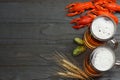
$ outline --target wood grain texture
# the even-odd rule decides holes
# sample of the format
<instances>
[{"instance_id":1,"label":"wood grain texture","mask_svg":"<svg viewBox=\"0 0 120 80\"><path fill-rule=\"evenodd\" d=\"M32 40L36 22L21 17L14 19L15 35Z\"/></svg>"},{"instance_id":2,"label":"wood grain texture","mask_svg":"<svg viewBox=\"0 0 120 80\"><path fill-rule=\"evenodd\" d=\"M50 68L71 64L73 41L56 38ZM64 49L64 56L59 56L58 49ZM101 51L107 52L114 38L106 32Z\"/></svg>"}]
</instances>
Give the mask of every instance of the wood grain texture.
<instances>
[{"instance_id":1,"label":"wood grain texture","mask_svg":"<svg viewBox=\"0 0 120 80\"><path fill-rule=\"evenodd\" d=\"M68 17L66 17L66 12L64 9L66 5L72 2L79 1L77 0L0 0L0 80L65 80L63 79L58 77L54 77L54 71L57 68L54 62L52 57L53 57L55 50L61 51L65 54L71 55L71 53L74 47L77 46L73 41L74 36L75 37L82 37L86 28L78 30L75 30L70 27L73 25L69 24L69 23L72 18ZM113 69L107 72L102 77L95 79L98 80L119 80L120 78L119 73L120 75L120 68L118 67L113 67ZM72 57L78 61L82 67L82 62L84 58L85 54L87 54L87 51L86 53L81 55L81 56L76 57ZM119 23L118 28L115 37L119 42L120 40L120 25ZM119 55L120 49L120 45L116 51L115 50L117 59L120 59L120 53ZM116 14L119 18L120 20L120 14ZM87 0L81 0L84 1L89 1ZM118 3L120 3L119 0Z\"/></svg>"}]
</instances>

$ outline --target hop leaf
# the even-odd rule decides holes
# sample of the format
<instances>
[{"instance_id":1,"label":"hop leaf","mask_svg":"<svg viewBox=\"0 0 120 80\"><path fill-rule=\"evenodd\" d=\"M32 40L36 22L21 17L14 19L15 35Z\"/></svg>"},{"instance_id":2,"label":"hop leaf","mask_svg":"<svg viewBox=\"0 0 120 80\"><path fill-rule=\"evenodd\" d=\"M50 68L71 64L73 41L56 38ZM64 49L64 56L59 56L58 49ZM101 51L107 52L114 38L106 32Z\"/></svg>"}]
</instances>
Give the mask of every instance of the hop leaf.
<instances>
[{"instance_id":1,"label":"hop leaf","mask_svg":"<svg viewBox=\"0 0 120 80\"><path fill-rule=\"evenodd\" d=\"M77 44L82 45L84 44L84 41L80 38L76 37L75 39L74 37L74 40Z\"/></svg>"},{"instance_id":2,"label":"hop leaf","mask_svg":"<svg viewBox=\"0 0 120 80\"><path fill-rule=\"evenodd\" d=\"M76 56L86 51L86 50L85 46L77 46L73 51L73 56Z\"/></svg>"}]
</instances>

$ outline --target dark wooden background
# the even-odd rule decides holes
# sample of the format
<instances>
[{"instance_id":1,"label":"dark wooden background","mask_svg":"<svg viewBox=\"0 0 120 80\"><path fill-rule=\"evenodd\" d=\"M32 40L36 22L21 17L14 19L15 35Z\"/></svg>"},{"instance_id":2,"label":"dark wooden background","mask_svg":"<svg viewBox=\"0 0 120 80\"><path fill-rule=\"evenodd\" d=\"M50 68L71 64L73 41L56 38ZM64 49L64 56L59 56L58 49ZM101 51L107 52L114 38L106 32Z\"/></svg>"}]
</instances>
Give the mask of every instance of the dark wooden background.
<instances>
[{"instance_id":1,"label":"dark wooden background","mask_svg":"<svg viewBox=\"0 0 120 80\"><path fill-rule=\"evenodd\" d=\"M72 2L79 1L81 1L79 0L0 0L0 80L66 80L59 77L53 77L54 71L55 68L56 70L56 66L53 59L54 51L57 50L65 54L67 54L71 55L72 51L77 45L73 42L73 38L76 37L82 37L86 28L78 30L75 30L70 27L73 25L69 24L69 23L72 18L68 17L66 17L66 12L64 9L66 5ZM96 79L97 80L120 80L120 67L113 67L113 68L101 77ZM77 60L80 64L82 67L82 62L84 58L85 54L81 55L73 58ZM118 29L115 35L115 37L119 42L120 40L120 24L118 24ZM117 50L115 50L117 59L120 59L120 48L119 46ZM116 14L116 16L120 17L120 14ZM82 1L87 1L89 0L80 0ZM118 3L120 4L119 0Z\"/></svg>"}]
</instances>

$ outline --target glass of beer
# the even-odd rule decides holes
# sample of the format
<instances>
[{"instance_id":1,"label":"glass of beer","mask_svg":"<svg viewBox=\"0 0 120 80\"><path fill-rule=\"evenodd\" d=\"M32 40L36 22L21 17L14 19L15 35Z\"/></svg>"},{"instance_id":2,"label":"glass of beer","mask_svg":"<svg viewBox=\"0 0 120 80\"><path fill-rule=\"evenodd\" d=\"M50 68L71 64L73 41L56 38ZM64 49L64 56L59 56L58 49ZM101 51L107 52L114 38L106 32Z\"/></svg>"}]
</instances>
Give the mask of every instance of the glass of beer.
<instances>
[{"instance_id":1,"label":"glass of beer","mask_svg":"<svg viewBox=\"0 0 120 80\"><path fill-rule=\"evenodd\" d=\"M92 77L96 77L101 76L102 72L110 70L115 64L118 65L120 65L120 61L119 64L117 61L116 63L115 54L113 50L114 49L112 49L109 47L104 46L101 46L97 47L97 48L93 50L91 54L87 55L84 61L84 69L87 74Z\"/></svg>"},{"instance_id":2,"label":"glass of beer","mask_svg":"<svg viewBox=\"0 0 120 80\"><path fill-rule=\"evenodd\" d=\"M113 19L107 16L102 15L100 16L99 16L93 20L93 23L92 21L91 25L84 34L84 38L85 44L88 48L93 49L97 47L105 44L106 42L111 41L113 43L114 43L115 46L117 46L117 42L113 37L116 31L117 26L116 25L116 24Z\"/></svg>"}]
</instances>

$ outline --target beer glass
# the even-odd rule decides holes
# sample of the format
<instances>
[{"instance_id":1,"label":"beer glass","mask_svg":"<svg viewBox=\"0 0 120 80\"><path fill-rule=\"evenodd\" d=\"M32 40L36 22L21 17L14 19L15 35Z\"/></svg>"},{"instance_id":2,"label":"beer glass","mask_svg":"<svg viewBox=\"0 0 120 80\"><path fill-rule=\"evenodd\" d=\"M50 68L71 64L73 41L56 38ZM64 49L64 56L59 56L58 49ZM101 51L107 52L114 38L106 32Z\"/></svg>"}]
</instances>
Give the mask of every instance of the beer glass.
<instances>
[{"instance_id":1,"label":"beer glass","mask_svg":"<svg viewBox=\"0 0 120 80\"><path fill-rule=\"evenodd\" d=\"M117 42L113 37L116 31L117 26L116 25L116 24L113 19L107 16L103 15L96 17L93 21L90 26L84 34L84 39L83 37L86 46L91 49L93 49L99 46L103 45L107 42L109 41L110 42L111 41L116 47L117 43Z\"/></svg>"},{"instance_id":2,"label":"beer glass","mask_svg":"<svg viewBox=\"0 0 120 80\"><path fill-rule=\"evenodd\" d=\"M96 77L101 75L102 73L102 72L110 70L114 65L120 65L120 62L116 62L115 54L112 48L111 48L107 46L100 46L98 47L92 51L92 53L86 56L84 62L84 69L87 74L92 77Z\"/></svg>"}]
</instances>

